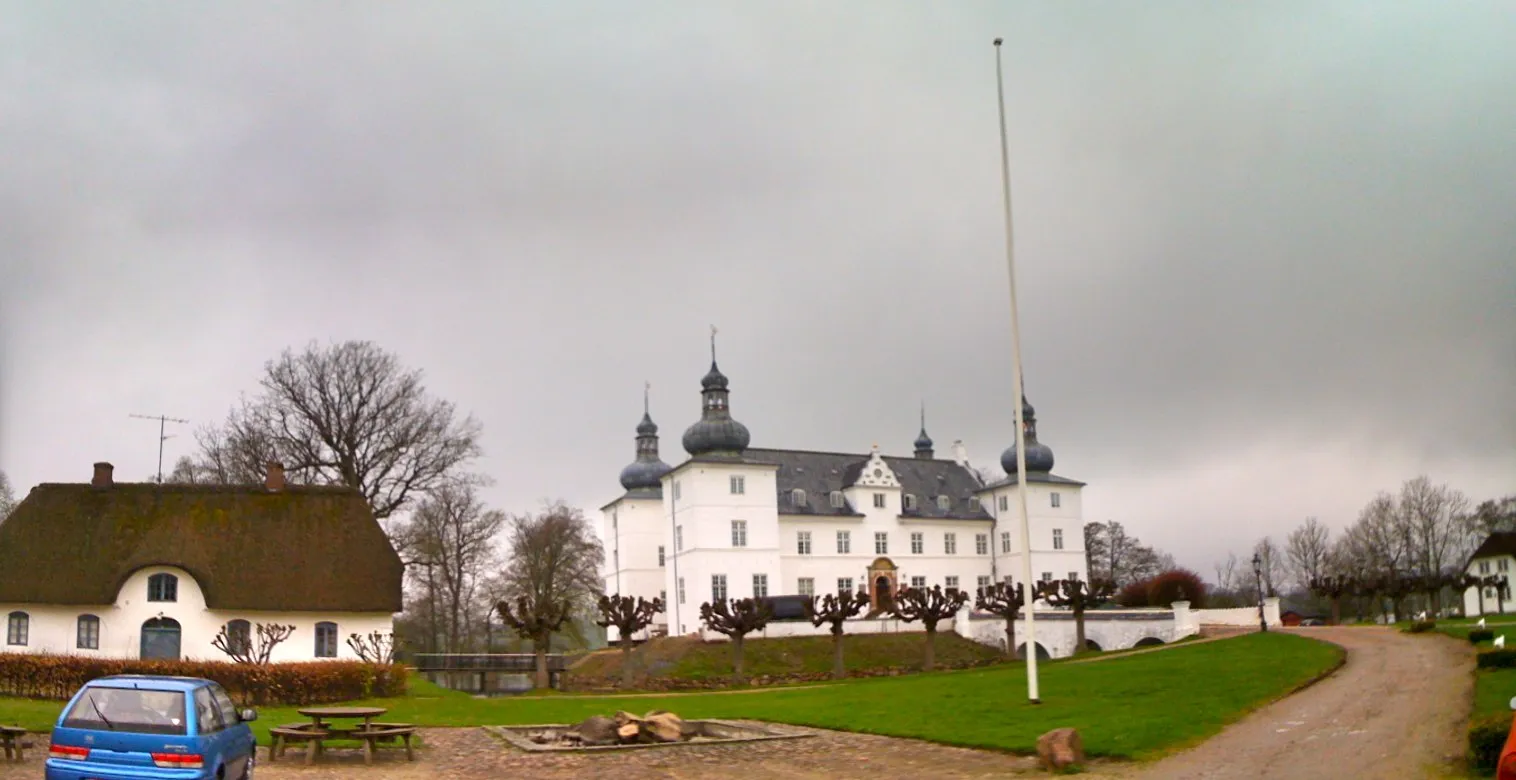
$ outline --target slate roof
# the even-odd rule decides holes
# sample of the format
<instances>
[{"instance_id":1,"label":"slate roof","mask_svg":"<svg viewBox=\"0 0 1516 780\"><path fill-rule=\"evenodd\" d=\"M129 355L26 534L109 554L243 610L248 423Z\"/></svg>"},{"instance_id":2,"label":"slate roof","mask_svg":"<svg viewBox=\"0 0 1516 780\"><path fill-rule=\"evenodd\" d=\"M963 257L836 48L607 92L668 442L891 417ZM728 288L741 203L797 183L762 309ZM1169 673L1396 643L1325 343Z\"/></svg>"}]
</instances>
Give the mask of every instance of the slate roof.
<instances>
[{"instance_id":1,"label":"slate roof","mask_svg":"<svg viewBox=\"0 0 1516 780\"><path fill-rule=\"evenodd\" d=\"M88 484L42 484L32 490L0 527L0 603L106 605L114 603L122 584L133 572L152 564L183 568L197 580L211 609L262 611L400 612L403 565L360 492L344 487L292 486L273 492L261 486L172 485L117 483L99 488Z\"/></svg>"},{"instance_id":2,"label":"slate roof","mask_svg":"<svg viewBox=\"0 0 1516 780\"><path fill-rule=\"evenodd\" d=\"M1028 483L1041 483L1077 486L1084 487L1087 483L1059 476L1046 472L1036 472L1028 471L1027 476ZM1011 474L1005 478L985 486L980 490L990 490L1018 484L1017 475Z\"/></svg>"},{"instance_id":3,"label":"slate roof","mask_svg":"<svg viewBox=\"0 0 1516 780\"><path fill-rule=\"evenodd\" d=\"M1507 555L1516 556L1516 532L1497 532L1492 533L1482 542L1469 559L1469 563L1481 558L1497 557Z\"/></svg>"},{"instance_id":4,"label":"slate roof","mask_svg":"<svg viewBox=\"0 0 1516 780\"><path fill-rule=\"evenodd\" d=\"M744 452L746 461L777 465L778 512L783 515L862 516L850 503L839 509L831 507L830 493L851 486L858 478L869 454L750 448ZM973 496L981 487L977 477L968 469L951 460L924 459L884 456L885 461L895 473L901 484L903 493L916 495L916 509L900 512L903 518L992 520L991 516ZM935 500L941 494L952 499L948 510L939 509ZM805 503L797 506L792 499L795 488L805 491Z\"/></svg>"}]
</instances>

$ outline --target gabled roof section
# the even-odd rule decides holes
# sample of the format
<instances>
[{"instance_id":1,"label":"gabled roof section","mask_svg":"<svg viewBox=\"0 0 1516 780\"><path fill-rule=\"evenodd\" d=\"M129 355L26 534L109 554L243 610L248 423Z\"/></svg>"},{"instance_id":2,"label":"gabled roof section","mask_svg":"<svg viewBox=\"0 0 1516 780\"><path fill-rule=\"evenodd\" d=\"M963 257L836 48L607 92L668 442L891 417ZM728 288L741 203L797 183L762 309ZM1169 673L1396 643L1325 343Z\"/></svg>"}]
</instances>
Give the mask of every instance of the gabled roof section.
<instances>
[{"instance_id":1,"label":"gabled roof section","mask_svg":"<svg viewBox=\"0 0 1516 780\"><path fill-rule=\"evenodd\" d=\"M1497 532L1492 533L1484 540L1470 557L1468 563L1483 558L1490 558L1504 556L1516 556L1516 532Z\"/></svg>"},{"instance_id":2,"label":"gabled roof section","mask_svg":"<svg viewBox=\"0 0 1516 780\"><path fill-rule=\"evenodd\" d=\"M153 565L175 566L189 572L199 583L209 608L221 610L280 611L400 612L403 564L359 491L341 487L291 486L273 492L261 486L170 485L118 483L100 488L87 484L42 484L32 490L0 528L0 603L107 605L115 602L122 583L136 570Z\"/></svg>"},{"instance_id":3,"label":"gabled roof section","mask_svg":"<svg viewBox=\"0 0 1516 780\"><path fill-rule=\"evenodd\" d=\"M1078 487L1084 487L1087 483L1044 472L1028 472L1027 477L1028 484L1033 483L1063 485ZM1016 475L1012 474L1005 478L976 489L981 492L1019 484Z\"/></svg>"},{"instance_id":4,"label":"gabled roof section","mask_svg":"<svg viewBox=\"0 0 1516 780\"><path fill-rule=\"evenodd\" d=\"M832 508L830 494L852 486L871 454L841 453L749 448L745 453L749 458L778 465L776 484L778 495L778 513L784 515L823 515L862 516L858 510L845 501L842 509ZM973 496L980 484L971 471L953 461L881 456L901 485L902 493L916 495L916 509L900 513L904 517L923 518L988 520L992 518ZM935 500L940 494L950 497L949 509L941 510ZM795 504L795 489L804 490L804 504Z\"/></svg>"}]
</instances>

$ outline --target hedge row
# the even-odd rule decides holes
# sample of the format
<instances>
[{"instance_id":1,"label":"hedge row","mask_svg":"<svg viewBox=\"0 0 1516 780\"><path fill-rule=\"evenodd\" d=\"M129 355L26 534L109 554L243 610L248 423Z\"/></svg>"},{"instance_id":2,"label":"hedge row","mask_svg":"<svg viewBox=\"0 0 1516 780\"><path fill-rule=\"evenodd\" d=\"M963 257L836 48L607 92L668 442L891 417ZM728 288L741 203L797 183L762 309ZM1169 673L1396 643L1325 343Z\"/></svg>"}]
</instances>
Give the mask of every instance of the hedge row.
<instances>
[{"instance_id":1,"label":"hedge row","mask_svg":"<svg viewBox=\"0 0 1516 780\"><path fill-rule=\"evenodd\" d=\"M1497 649L1477 653L1477 669L1499 669L1516 667L1516 649Z\"/></svg>"},{"instance_id":2,"label":"hedge row","mask_svg":"<svg viewBox=\"0 0 1516 780\"><path fill-rule=\"evenodd\" d=\"M1469 727L1467 735L1469 765L1478 772L1486 775L1495 773L1499 762L1499 758L1512 727L1511 717L1506 715L1488 715L1476 717Z\"/></svg>"},{"instance_id":3,"label":"hedge row","mask_svg":"<svg viewBox=\"0 0 1516 780\"><path fill-rule=\"evenodd\" d=\"M99 677L124 674L168 675L204 678L220 683L240 703L248 706L317 704L375 697L395 697L406 693L407 668L399 664L387 665L348 661L303 662L259 665L212 661L175 661L104 659L80 656L16 654L0 653L0 695L38 699L67 700L86 682Z\"/></svg>"},{"instance_id":4,"label":"hedge row","mask_svg":"<svg viewBox=\"0 0 1516 780\"><path fill-rule=\"evenodd\" d=\"M1495 635L1492 629L1472 629L1467 635L1468 640L1474 644L1478 644L1482 642L1493 640Z\"/></svg>"},{"instance_id":5,"label":"hedge row","mask_svg":"<svg viewBox=\"0 0 1516 780\"><path fill-rule=\"evenodd\" d=\"M1416 621L1411 624L1406 631L1413 634L1422 633L1434 630L1436 626L1435 621Z\"/></svg>"}]
</instances>

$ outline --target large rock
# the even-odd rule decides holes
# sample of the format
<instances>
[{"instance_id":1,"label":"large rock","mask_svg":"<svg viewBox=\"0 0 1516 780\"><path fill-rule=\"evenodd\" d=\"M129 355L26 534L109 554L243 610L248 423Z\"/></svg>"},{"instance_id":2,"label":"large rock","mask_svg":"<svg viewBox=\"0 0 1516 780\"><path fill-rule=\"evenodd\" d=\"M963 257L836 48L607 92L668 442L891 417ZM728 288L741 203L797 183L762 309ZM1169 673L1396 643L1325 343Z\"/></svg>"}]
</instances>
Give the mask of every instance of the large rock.
<instances>
[{"instance_id":1,"label":"large rock","mask_svg":"<svg viewBox=\"0 0 1516 780\"><path fill-rule=\"evenodd\" d=\"M573 731L579 735L581 744L592 746L613 745L618 743L618 729L619 725L616 720L603 716L591 716L574 727Z\"/></svg>"},{"instance_id":2,"label":"large rock","mask_svg":"<svg viewBox=\"0 0 1516 780\"><path fill-rule=\"evenodd\" d=\"M1083 764L1085 758L1081 738L1075 728L1059 728L1046 733L1039 737L1037 748L1039 761L1043 768L1049 770L1061 770L1070 766Z\"/></svg>"},{"instance_id":3,"label":"large rock","mask_svg":"<svg viewBox=\"0 0 1516 780\"><path fill-rule=\"evenodd\" d=\"M683 721L676 715L663 711L653 711L645 715L641 722L643 741L666 743L682 741L686 730Z\"/></svg>"}]
</instances>

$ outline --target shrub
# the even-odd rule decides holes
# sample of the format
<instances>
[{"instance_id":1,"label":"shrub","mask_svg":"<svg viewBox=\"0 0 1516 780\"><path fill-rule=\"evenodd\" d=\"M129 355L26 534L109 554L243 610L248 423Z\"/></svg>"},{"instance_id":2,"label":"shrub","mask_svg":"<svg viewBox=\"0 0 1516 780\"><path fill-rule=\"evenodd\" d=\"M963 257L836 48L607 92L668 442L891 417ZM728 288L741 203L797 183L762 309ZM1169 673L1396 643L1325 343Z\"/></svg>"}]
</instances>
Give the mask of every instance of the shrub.
<instances>
[{"instance_id":1,"label":"shrub","mask_svg":"<svg viewBox=\"0 0 1516 780\"><path fill-rule=\"evenodd\" d=\"M1508 715L1488 715L1475 719L1470 725L1467 733L1468 757L1471 767L1482 774L1492 774L1498 766L1500 754L1507 739L1512 726L1512 718Z\"/></svg>"},{"instance_id":2,"label":"shrub","mask_svg":"<svg viewBox=\"0 0 1516 780\"><path fill-rule=\"evenodd\" d=\"M1473 644L1477 644L1488 641L1492 641L1494 637L1494 632L1489 629L1472 629L1467 636L1468 640Z\"/></svg>"},{"instance_id":3,"label":"shrub","mask_svg":"<svg viewBox=\"0 0 1516 780\"><path fill-rule=\"evenodd\" d=\"M403 665L386 665L349 661L302 662L259 665L209 661L171 661L116 659L61 655L0 654L0 695L39 699L67 700L87 681L103 676L125 674L174 675L210 679L221 684L239 702L249 705L301 705L404 695L408 675Z\"/></svg>"},{"instance_id":4,"label":"shrub","mask_svg":"<svg viewBox=\"0 0 1516 780\"><path fill-rule=\"evenodd\" d=\"M1146 581L1134 582L1123 587L1118 593L1115 600L1121 607L1144 607L1149 606L1148 594L1150 581Z\"/></svg>"},{"instance_id":5,"label":"shrub","mask_svg":"<svg viewBox=\"0 0 1516 780\"><path fill-rule=\"evenodd\" d=\"M1434 621L1415 621L1405 630L1412 634L1424 633L1435 629L1436 625Z\"/></svg>"},{"instance_id":6,"label":"shrub","mask_svg":"<svg viewBox=\"0 0 1516 780\"><path fill-rule=\"evenodd\" d=\"M1516 649L1500 649L1482 652L1477 655L1477 668L1484 669L1516 668Z\"/></svg>"},{"instance_id":7,"label":"shrub","mask_svg":"<svg viewBox=\"0 0 1516 780\"><path fill-rule=\"evenodd\" d=\"M1176 601L1185 600L1190 601L1192 608L1200 609L1205 607L1206 585L1198 574L1188 569L1178 568L1160 573L1148 581L1147 599L1149 606L1167 607Z\"/></svg>"}]
</instances>

